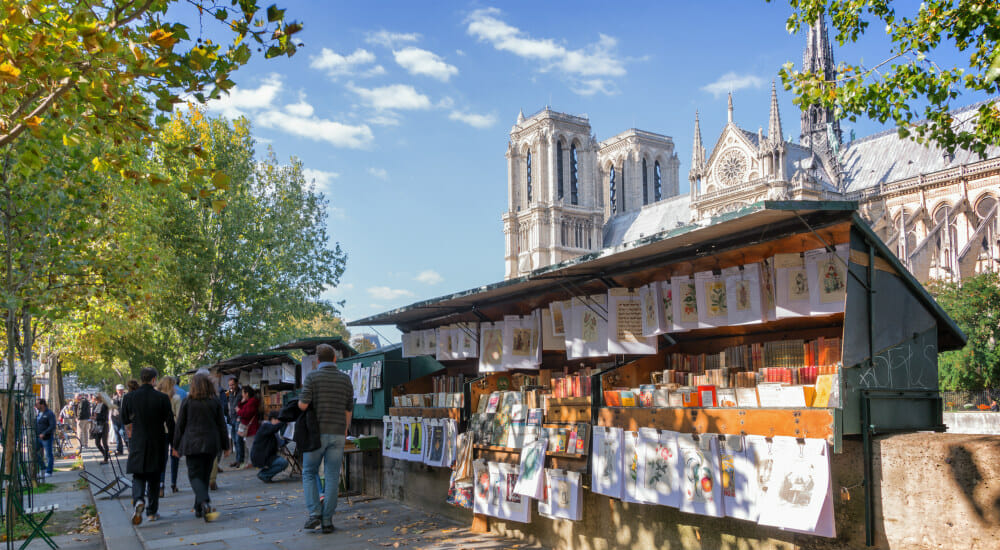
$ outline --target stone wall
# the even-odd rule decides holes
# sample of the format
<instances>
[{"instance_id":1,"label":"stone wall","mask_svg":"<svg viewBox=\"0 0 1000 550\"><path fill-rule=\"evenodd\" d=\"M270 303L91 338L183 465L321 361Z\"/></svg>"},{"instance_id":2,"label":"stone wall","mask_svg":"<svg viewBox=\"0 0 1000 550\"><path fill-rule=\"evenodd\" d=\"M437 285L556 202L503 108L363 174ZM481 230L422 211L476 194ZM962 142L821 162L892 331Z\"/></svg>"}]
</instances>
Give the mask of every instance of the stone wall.
<instances>
[{"instance_id":1,"label":"stone wall","mask_svg":"<svg viewBox=\"0 0 1000 550\"><path fill-rule=\"evenodd\" d=\"M876 548L901 550L941 548L1000 549L1000 484L993 481L1000 478L1000 436L918 433L877 438L875 444ZM845 550L865 547L863 466L860 440L845 441L843 453L832 455L832 460L837 538L831 539L799 535L738 520L709 518L682 513L672 508L624 503L585 491L583 521L552 520L534 515L529 525L490 519L490 530L510 537L543 544L557 550L596 550L620 548L707 550ZM444 502L450 471L396 460L383 461L383 496L470 523L471 515ZM849 500L840 499L841 487L848 488ZM589 476L584 476L584 485L589 486Z\"/></svg>"},{"instance_id":2,"label":"stone wall","mask_svg":"<svg viewBox=\"0 0 1000 550\"><path fill-rule=\"evenodd\" d=\"M1000 435L1000 413L986 412L959 412L947 413L943 414L943 422L948 428L948 433L967 434L989 434Z\"/></svg>"}]
</instances>

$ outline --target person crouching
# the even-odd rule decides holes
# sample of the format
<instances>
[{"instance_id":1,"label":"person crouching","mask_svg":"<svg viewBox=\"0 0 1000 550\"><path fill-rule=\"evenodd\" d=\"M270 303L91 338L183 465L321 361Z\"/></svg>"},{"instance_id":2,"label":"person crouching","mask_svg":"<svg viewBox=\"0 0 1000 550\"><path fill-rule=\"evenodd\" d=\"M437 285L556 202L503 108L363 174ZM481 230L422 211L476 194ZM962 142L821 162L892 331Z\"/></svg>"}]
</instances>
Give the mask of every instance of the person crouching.
<instances>
[{"instance_id":1,"label":"person crouching","mask_svg":"<svg viewBox=\"0 0 1000 550\"><path fill-rule=\"evenodd\" d=\"M283 471L288 467L288 461L283 457L279 456L279 449L285 445L285 440L280 436L287 424L278 421L278 411L271 411L268 415L269 422L260 424L250 452L250 457L252 465L262 470L258 474L258 478L265 483L271 483L274 477Z\"/></svg>"}]
</instances>

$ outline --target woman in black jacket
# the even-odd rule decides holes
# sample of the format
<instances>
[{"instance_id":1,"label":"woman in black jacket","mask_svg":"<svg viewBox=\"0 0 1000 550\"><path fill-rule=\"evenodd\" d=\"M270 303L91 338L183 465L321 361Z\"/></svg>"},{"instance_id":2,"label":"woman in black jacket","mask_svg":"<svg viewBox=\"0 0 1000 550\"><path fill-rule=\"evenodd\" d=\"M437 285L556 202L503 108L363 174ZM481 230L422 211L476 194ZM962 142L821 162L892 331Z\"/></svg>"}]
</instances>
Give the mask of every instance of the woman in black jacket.
<instances>
[{"instance_id":1,"label":"woman in black jacket","mask_svg":"<svg viewBox=\"0 0 1000 550\"><path fill-rule=\"evenodd\" d=\"M183 455L186 459L189 480L195 495L195 516L204 518L207 523L218 518L218 512L213 509L210 503L209 488L210 477L215 456L221 452L225 455L229 455L229 437L221 405L216 397L213 384L205 374L197 374L192 377L189 395L183 402L178 413L172 451L175 457Z\"/></svg>"},{"instance_id":2,"label":"woman in black jacket","mask_svg":"<svg viewBox=\"0 0 1000 550\"><path fill-rule=\"evenodd\" d=\"M90 429L90 435L103 457L101 464L108 464L110 456L108 444L108 435L109 409L107 404L103 400L101 394L95 393L91 398L93 404L91 408L91 417L92 423Z\"/></svg>"}]
</instances>

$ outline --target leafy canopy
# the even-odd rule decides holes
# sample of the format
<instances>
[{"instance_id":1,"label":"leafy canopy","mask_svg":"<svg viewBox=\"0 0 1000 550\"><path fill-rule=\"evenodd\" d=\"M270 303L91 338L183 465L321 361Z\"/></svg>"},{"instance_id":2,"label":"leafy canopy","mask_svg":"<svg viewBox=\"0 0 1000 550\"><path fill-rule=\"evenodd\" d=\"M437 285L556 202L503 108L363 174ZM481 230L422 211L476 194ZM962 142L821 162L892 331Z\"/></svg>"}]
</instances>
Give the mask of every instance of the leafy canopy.
<instances>
[{"instance_id":1,"label":"leafy canopy","mask_svg":"<svg viewBox=\"0 0 1000 550\"><path fill-rule=\"evenodd\" d=\"M934 282L930 287L938 302L966 334L969 340L963 349L939 354L939 377L941 388L945 390L972 390L1000 387L1000 274L988 272L964 280L961 284L946 282Z\"/></svg>"},{"instance_id":2,"label":"leafy canopy","mask_svg":"<svg viewBox=\"0 0 1000 550\"><path fill-rule=\"evenodd\" d=\"M855 42L868 30L871 23L890 37L892 48L886 57L873 65L839 63L834 81L826 81L822 73L796 71L790 61L780 71L785 88L793 90L799 107L817 103L836 109L837 115L853 121L860 115L881 122L893 121L901 137L909 136L919 142L936 145L952 153L958 148L973 151L985 158L987 147L1000 145L1000 113L995 100L988 101L958 120L949 113L963 90L996 94L1000 91L1000 10L995 2L928 0L921 3L915 14L902 13L891 0L788 0L793 11L786 24L789 32L798 32L802 26L808 27L824 13L830 17L837 43ZM948 67L935 62L935 54L945 48L952 48L967 56L968 66Z\"/></svg>"}]
</instances>

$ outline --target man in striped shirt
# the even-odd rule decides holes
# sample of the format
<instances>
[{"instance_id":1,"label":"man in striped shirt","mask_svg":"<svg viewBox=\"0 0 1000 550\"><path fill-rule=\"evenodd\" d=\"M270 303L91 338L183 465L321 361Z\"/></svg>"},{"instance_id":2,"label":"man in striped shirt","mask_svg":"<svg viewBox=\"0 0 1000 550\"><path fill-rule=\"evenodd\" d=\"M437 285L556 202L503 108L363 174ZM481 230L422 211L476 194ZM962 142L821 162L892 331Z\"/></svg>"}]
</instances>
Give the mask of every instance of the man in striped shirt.
<instances>
[{"instance_id":1,"label":"man in striped shirt","mask_svg":"<svg viewBox=\"0 0 1000 550\"><path fill-rule=\"evenodd\" d=\"M333 533L332 517L337 505L340 471L347 432L350 425L353 408L353 387L349 376L337 369L335 352L332 346L323 344L316 347L318 367L306 377L299 400L299 408L305 412L311 405L316 414L320 430L320 448L303 453L302 478L307 507L310 517L303 528L314 529L321 526L323 533ZM318 473L321 461L324 463L325 481L324 502L319 502Z\"/></svg>"}]
</instances>

